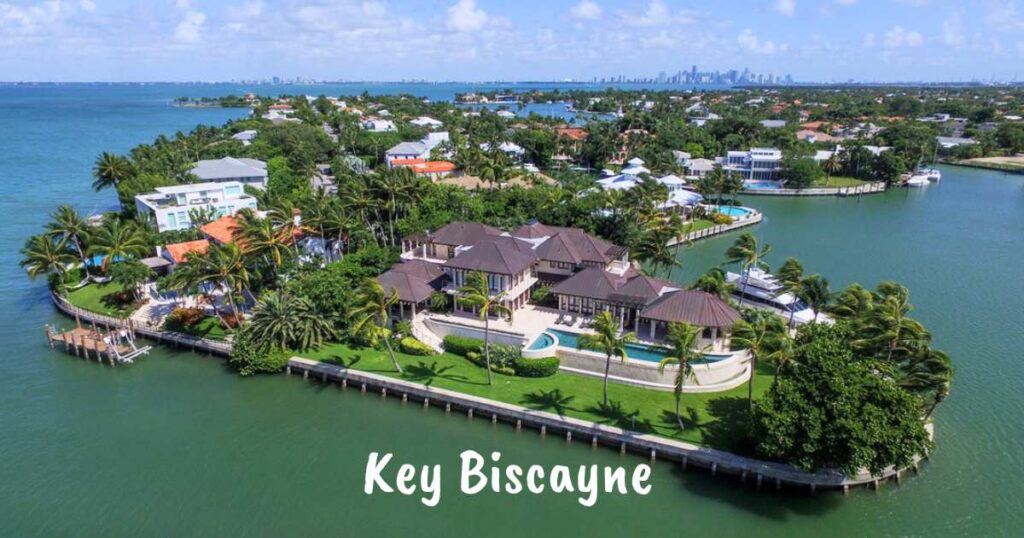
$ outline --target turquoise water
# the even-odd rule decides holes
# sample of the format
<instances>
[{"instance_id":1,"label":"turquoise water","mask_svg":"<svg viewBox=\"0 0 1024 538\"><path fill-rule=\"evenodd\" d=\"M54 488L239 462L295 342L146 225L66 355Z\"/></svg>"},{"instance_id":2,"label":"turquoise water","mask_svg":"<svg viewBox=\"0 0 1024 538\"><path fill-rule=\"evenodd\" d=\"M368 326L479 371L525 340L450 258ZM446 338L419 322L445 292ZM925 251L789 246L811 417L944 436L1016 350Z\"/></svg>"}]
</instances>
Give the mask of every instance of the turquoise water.
<instances>
[{"instance_id":1,"label":"turquoise water","mask_svg":"<svg viewBox=\"0 0 1024 538\"><path fill-rule=\"evenodd\" d=\"M778 182L771 181L749 180L744 180L744 187L748 189L781 189L782 185Z\"/></svg>"},{"instance_id":2,"label":"turquoise water","mask_svg":"<svg viewBox=\"0 0 1024 538\"><path fill-rule=\"evenodd\" d=\"M642 344L631 343L626 345L628 358L632 359L658 363L667 356L666 349ZM557 329L549 329L548 331L556 336L560 346L572 349L577 349L578 341L578 334ZM695 364L703 364L723 359L725 357L719 356L705 356L704 360L694 361Z\"/></svg>"},{"instance_id":3,"label":"turquoise water","mask_svg":"<svg viewBox=\"0 0 1024 538\"><path fill-rule=\"evenodd\" d=\"M764 211L765 221L749 230L773 247L768 259L774 268L788 256L799 256L808 271L826 274L836 289L856 280L866 285L893 278L911 287L916 316L935 334L936 345L952 353L958 369L952 395L936 414L938 448L918 475L875 492L855 491L849 497L765 491L701 471L684 472L674 463L656 462L650 496L602 496L596 508L584 509L569 495L458 495L458 455L461 450L502 451L502 462L551 466L557 464L634 465L647 459L561 440L415 405L281 376L240 379L208 356L159 348L131 367L100 367L49 349L43 341L43 323L70 323L52 311L43 282L29 283L17 265L17 249L58 203L71 202L84 212L117 205L112 194L91 192L89 169L99 151L125 151L139 142L202 122L217 124L246 111L170 108L168 101L181 94L222 95L224 87L152 86L0 88L0 177L6 196L0 198L0 344L0 536L246 535L487 536L617 536L624 533L645 536L1017 536L1024 527L1024 376L1020 375L1024 297L1016 289L1024 264L1024 176L943 166L943 181L927 189L852 198L777 199L746 197L743 204ZM370 451L392 451L403 463L444 465L442 503L435 509L424 508L415 497L363 495L363 470ZM681 249L685 282L718 263L738 232ZM568 402L577 408L594 402Z\"/></svg>"},{"instance_id":4,"label":"turquoise water","mask_svg":"<svg viewBox=\"0 0 1024 538\"><path fill-rule=\"evenodd\" d=\"M732 217L742 217L750 214L752 212L748 209L743 207L733 206L717 206L716 211L724 215Z\"/></svg>"},{"instance_id":5,"label":"turquoise water","mask_svg":"<svg viewBox=\"0 0 1024 538\"><path fill-rule=\"evenodd\" d=\"M555 338L547 332L543 332L525 349L532 350L537 350L546 348L551 346L555 344L556 342Z\"/></svg>"}]
</instances>

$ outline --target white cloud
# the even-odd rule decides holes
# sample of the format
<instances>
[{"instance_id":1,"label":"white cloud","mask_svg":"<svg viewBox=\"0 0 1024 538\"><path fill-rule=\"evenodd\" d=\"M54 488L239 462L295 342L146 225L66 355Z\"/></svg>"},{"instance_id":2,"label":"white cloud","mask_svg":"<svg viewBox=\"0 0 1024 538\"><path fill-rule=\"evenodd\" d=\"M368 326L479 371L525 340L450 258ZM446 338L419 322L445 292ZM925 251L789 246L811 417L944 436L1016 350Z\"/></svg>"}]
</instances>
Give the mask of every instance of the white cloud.
<instances>
[{"instance_id":1,"label":"white cloud","mask_svg":"<svg viewBox=\"0 0 1024 538\"><path fill-rule=\"evenodd\" d=\"M696 21L698 17L697 12L689 9L683 9L674 13L664 4L663 0L651 0L647 5L642 13L638 14L627 12L621 12L621 16L628 25L642 27L664 26L674 24L690 24Z\"/></svg>"},{"instance_id":2,"label":"white cloud","mask_svg":"<svg viewBox=\"0 0 1024 538\"><path fill-rule=\"evenodd\" d=\"M966 42L966 37L964 33L962 22L959 14L954 14L949 17L942 23L943 39L943 43L950 47L959 48L963 46Z\"/></svg>"},{"instance_id":3,"label":"white cloud","mask_svg":"<svg viewBox=\"0 0 1024 538\"><path fill-rule=\"evenodd\" d=\"M264 11L264 2L261 0L251 0L238 5L231 6L227 11L230 17L235 18L255 18L261 16Z\"/></svg>"},{"instance_id":4,"label":"white cloud","mask_svg":"<svg viewBox=\"0 0 1024 538\"><path fill-rule=\"evenodd\" d=\"M595 20L601 17L602 13L602 8L596 3L590 0L582 0L570 9L570 13L573 18L584 20Z\"/></svg>"},{"instance_id":5,"label":"white cloud","mask_svg":"<svg viewBox=\"0 0 1024 538\"><path fill-rule=\"evenodd\" d=\"M896 25L886 32L883 38L883 45L889 49L894 49L902 47L915 47L920 46L923 42L923 36L919 32L904 29L901 25Z\"/></svg>"},{"instance_id":6,"label":"white cloud","mask_svg":"<svg viewBox=\"0 0 1024 538\"><path fill-rule=\"evenodd\" d=\"M176 27L174 33L174 39L180 43L187 44L196 44L202 41L201 31L206 21L206 15L200 12L192 11L188 11Z\"/></svg>"},{"instance_id":7,"label":"white cloud","mask_svg":"<svg viewBox=\"0 0 1024 538\"><path fill-rule=\"evenodd\" d=\"M90 13L95 11L97 7L96 3L92 0L80 0L79 4L82 10Z\"/></svg>"},{"instance_id":8,"label":"white cloud","mask_svg":"<svg viewBox=\"0 0 1024 538\"><path fill-rule=\"evenodd\" d=\"M796 0L777 0L775 3L774 9L779 13L785 16L791 16L795 13L796 5Z\"/></svg>"},{"instance_id":9,"label":"white cloud","mask_svg":"<svg viewBox=\"0 0 1024 538\"><path fill-rule=\"evenodd\" d=\"M1017 11L1017 5L1013 2L998 2L993 2L988 5L988 11L985 20L992 27L1001 31L1024 31L1024 16Z\"/></svg>"},{"instance_id":10,"label":"white cloud","mask_svg":"<svg viewBox=\"0 0 1024 538\"><path fill-rule=\"evenodd\" d=\"M474 0L458 0L455 4L449 7L447 11L448 17L445 25L450 29L459 32L471 32L479 30L483 28L487 25L489 18L488 14L484 10L477 7Z\"/></svg>"},{"instance_id":11,"label":"white cloud","mask_svg":"<svg viewBox=\"0 0 1024 538\"><path fill-rule=\"evenodd\" d=\"M869 49L875 47L875 35L872 33L866 33L862 39L862 48Z\"/></svg>"},{"instance_id":12,"label":"white cloud","mask_svg":"<svg viewBox=\"0 0 1024 538\"><path fill-rule=\"evenodd\" d=\"M749 28L737 36L737 43L745 50L754 54L769 55L779 52L786 52L789 46L785 44L776 45L772 40L761 41Z\"/></svg>"}]
</instances>

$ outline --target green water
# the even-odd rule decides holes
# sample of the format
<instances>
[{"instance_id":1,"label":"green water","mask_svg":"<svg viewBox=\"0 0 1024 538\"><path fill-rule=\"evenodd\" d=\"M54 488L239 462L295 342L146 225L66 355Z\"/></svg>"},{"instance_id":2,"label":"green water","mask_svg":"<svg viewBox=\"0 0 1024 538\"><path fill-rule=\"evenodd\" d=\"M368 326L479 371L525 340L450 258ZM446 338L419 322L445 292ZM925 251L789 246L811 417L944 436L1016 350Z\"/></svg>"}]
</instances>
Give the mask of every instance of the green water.
<instances>
[{"instance_id":1,"label":"green water","mask_svg":"<svg viewBox=\"0 0 1024 538\"><path fill-rule=\"evenodd\" d=\"M170 109L167 100L194 90L178 87L112 88L38 90L0 89L5 111L0 120L0 178L7 196L0 198L0 384L0 536L195 535L334 535L535 536L793 535L880 536L1019 535L1024 521L1024 409L1022 363L1024 300L1024 177L946 167L943 183L915 192L898 191L861 200L746 198L745 203L763 210L767 220L752 230L773 246L772 263L794 254L811 270L828 275L836 288L856 280L868 286L882 279L896 279L910 286L918 317L936 334L936 345L952 353L958 369L952 396L936 413L939 446L919 476L876 492L858 491L848 496L758 492L731 479L657 463L649 497L603 495L594 509L582 508L572 496L460 495L457 482L458 452L502 450L504 462L545 465L566 464L634 465L645 460L512 428L401 403L281 376L239 380L216 359L160 348L134 366L111 369L48 350L43 339L43 323L70 324L47 303L44 286L27 282L16 265L18 246L56 204L71 201L84 211L111 205L113 195L90 193L88 171L94 156L101 150L125 151L135 143L203 121L216 124L242 111ZM363 469L370 451L392 451L400 461L444 465L441 506L427 509L416 498L362 494ZM700 243L682 253L687 281L719 259L734 235Z\"/></svg>"}]
</instances>

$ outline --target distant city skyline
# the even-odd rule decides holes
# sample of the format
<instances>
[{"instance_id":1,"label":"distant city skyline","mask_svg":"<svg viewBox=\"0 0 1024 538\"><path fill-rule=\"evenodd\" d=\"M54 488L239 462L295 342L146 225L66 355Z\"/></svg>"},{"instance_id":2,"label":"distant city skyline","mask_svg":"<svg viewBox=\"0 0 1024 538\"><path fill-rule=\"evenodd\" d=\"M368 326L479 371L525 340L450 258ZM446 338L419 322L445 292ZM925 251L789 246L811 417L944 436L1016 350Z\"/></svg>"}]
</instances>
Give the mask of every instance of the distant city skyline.
<instances>
[{"instance_id":1,"label":"distant city skyline","mask_svg":"<svg viewBox=\"0 0 1024 538\"><path fill-rule=\"evenodd\" d=\"M0 78L6 81L215 81L283 79L325 80L524 81L651 79L679 77L694 63L712 72L750 71L801 82L1024 81L1024 7L1011 0L743 0L711 4L676 0L569 0L565 2L474 0L246 0L155 0L0 0Z\"/></svg>"}]
</instances>

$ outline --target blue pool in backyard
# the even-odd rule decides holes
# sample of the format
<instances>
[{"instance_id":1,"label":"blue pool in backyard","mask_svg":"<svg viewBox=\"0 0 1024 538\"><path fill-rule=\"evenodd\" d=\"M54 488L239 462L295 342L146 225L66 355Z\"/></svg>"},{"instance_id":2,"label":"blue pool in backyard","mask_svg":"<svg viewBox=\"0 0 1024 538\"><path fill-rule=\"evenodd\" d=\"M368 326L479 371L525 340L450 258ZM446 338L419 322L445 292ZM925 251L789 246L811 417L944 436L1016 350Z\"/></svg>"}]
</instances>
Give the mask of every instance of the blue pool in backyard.
<instances>
[{"instance_id":1,"label":"blue pool in backyard","mask_svg":"<svg viewBox=\"0 0 1024 538\"><path fill-rule=\"evenodd\" d=\"M750 209L742 207L736 206L718 206L716 209L717 212L727 216L736 218L740 217L744 217L752 213Z\"/></svg>"},{"instance_id":2,"label":"blue pool in backyard","mask_svg":"<svg viewBox=\"0 0 1024 538\"><path fill-rule=\"evenodd\" d=\"M578 334L556 329L548 329L530 344L526 349L540 349L553 344L552 337L557 338L557 344L562 347L576 350L578 341ZM667 356L667 350L659 347L636 343L626 345L628 359L658 363ZM700 363L717 361L725 358L720 356L707 357Z\"/></svg>"},{"instance_id":3,"label":"blue pool in backyard","mask_svg":"<svg viewBox=\"0 0 1024 538\"><path fill-rule=\"evenodd\" d=\"M745 189L756 190L776 190L782 188L782 183L775 181L751 180L745 180L743 183Z\"/></svg>"}]
</instances>

